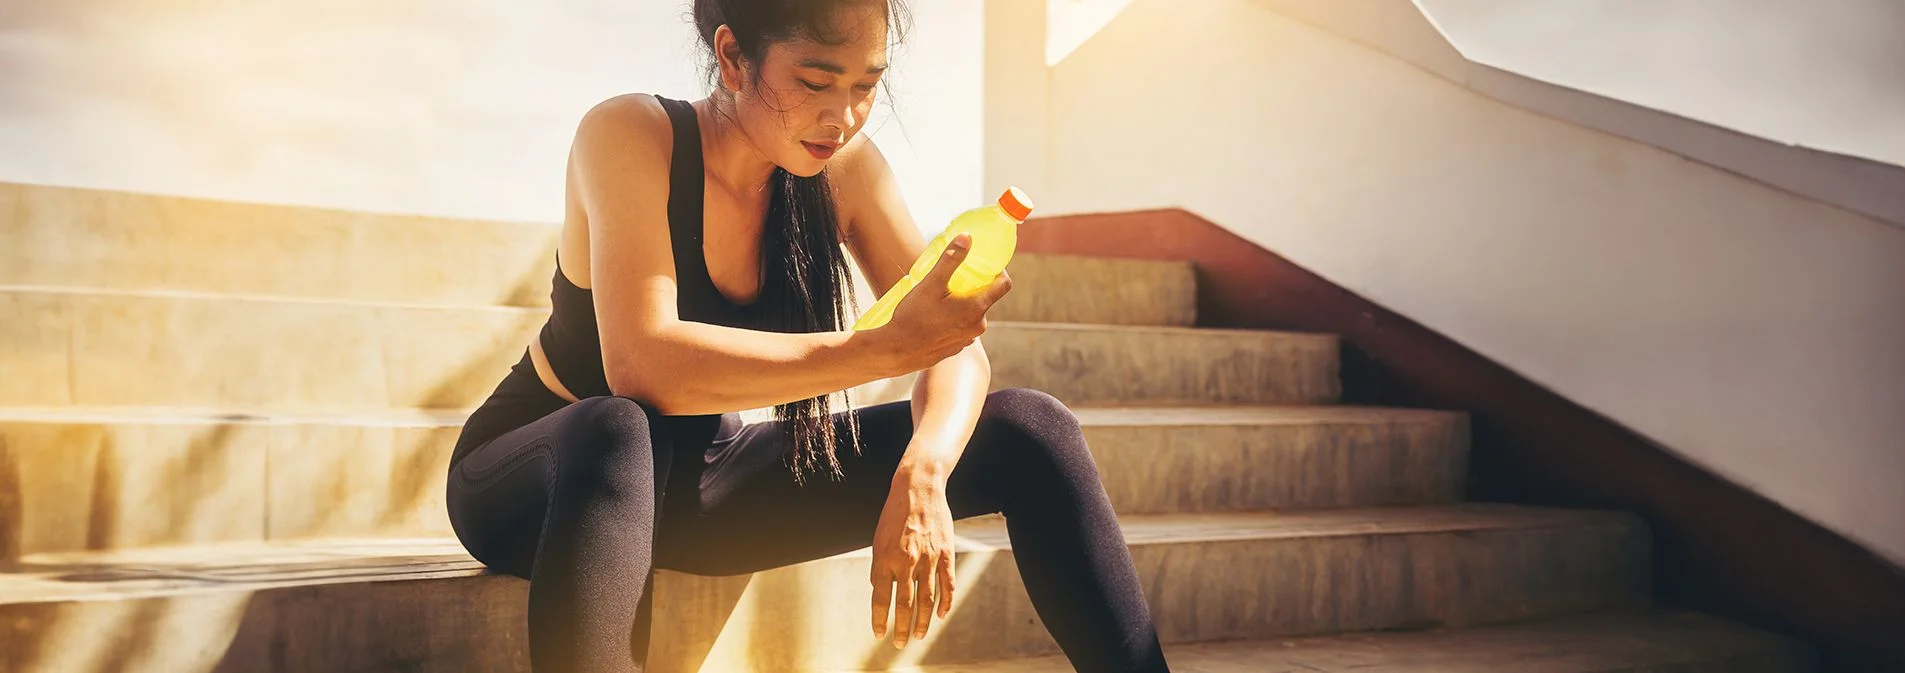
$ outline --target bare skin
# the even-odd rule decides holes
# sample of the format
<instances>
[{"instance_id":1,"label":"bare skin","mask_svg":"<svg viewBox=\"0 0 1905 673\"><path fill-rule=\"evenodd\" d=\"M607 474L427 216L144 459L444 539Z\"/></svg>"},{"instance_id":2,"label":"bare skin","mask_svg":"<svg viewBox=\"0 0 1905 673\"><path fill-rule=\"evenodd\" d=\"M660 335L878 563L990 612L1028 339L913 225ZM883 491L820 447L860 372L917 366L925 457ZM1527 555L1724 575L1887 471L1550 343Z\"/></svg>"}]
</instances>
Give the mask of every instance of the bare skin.
<instances>
[{"instance_id":1,"label":"bare skin","mask_svg":"<svg viewBox=\"0 0 1905 673\"><path fill-rule=\"evenodd\" d=\"M557 252L566 278L578 286L592 289L610 390L676 415L721 413L773 406L912 372L922 372L911 397L916 430L892 483L873 540L871 630L882 639L891 631L896 648L928 634L932 620L948 616L954 590L953 523L945 484L972 433L990 384L990 365L978 339L986 329L985 312L1012 287L1007 275L976 295L954 297L943 289L965 252L963 235L941 258L931 280L908 294L886 326L865 332L781 334L682 321L676 313L676 280L665 212L673 131L665 110L651 96L630 94L603 101L583 116L570 153L565 218ZM750 303L761 294L760 242L768 192L766 182L776 165L802 177L828 170L835 191L843 241L877 294L897 283L924 248L924 238L906 210L890 166L862 131L887 62L885 24L877 10L848 9L835 17L853 38L838 46L799 39L769 45L761 63L748 63L725 25L715 35L722 85L712 96L693 103L703 134L705 215L703 253L716 288L733 302ZM554 393L573 402L576 397L556 378L538 340L530 348L538 376Z\"/></svg>"}]
</instances>

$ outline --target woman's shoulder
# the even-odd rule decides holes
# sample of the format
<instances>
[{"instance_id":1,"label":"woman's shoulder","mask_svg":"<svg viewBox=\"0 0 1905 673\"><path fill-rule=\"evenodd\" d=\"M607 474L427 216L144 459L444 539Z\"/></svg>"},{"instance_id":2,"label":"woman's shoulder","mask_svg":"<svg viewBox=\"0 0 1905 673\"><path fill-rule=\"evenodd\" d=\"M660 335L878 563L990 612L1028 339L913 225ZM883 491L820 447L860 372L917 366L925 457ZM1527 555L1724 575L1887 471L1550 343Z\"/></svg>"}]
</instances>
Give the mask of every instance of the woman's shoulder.
<instances>
[{"instance_id":1,"label":"woman's shoulder","mask_svg":"<svg viewBox=\"0 0 1905 673\"><path fill-rule=\"evenodd\" d=\"M862 213L892 206L899 189L890 165L870 136L863 133L857 135L843 147L828 169L830 184L835 194L836 204L843 217L843 225L849 227Z\"/></svg>"},{"instance_id":2,"label":"woman's shoulder","mask_svg":"<svg viewBox=\"0 0 1905 673\"><path fill-rule=\"evenodd\" d=\"M655 95L643 93L626 93L609 98L597 103L584 113L577 127L575 140L576 150L585 152L597 148L622 153L631 150L653 149L659 151L658 158L666 161L672 149L673 133L671 121L667 111Z\"/></svg>"},{"instance_id":3,"label":"woman's shoulder","mask_svg":"<svg viewBox=\"0 0 1905 673\"><path fill-rule=\"evenodd\" d=\"M592 106L583 116L584 123L594 120L613 119L666 123L669 118L666 109L657 94L630 92L616 95L603 100Z\"/></svg>"},{"instance_id":4,"label":"woman's shoulder","mask_svg":"<svg viewBox=\"0 0 1905 673\"><path fill-rule=\"evenodd\" d=\"M830 166L829 173L836 176L845 174L858 179L890 173L890 166L869 134L863 132L857 134L844 145Z\"/></svg>"}]
</instances>

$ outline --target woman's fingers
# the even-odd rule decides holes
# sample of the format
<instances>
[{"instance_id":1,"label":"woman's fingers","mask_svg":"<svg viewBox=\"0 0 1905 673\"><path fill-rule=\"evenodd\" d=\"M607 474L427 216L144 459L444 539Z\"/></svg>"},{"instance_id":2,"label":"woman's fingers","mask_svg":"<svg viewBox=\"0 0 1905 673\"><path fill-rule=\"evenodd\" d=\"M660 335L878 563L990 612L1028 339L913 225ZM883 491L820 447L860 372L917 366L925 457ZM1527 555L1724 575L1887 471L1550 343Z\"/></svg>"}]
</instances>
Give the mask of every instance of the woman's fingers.
<instances>
[{"instance_id":1,"label":"woman's fingers","mask_svg":"<svg viewBox=\"0 0 1905 673\"><path fill-rule=\"evenodd\" d=\"M949 282L957 268L968 257L970 246L970 234L962 233L955 237L941 253L933 268L927 273L926 280L932 281L925 286L934 288L943 292L947 289Z\"/></svg>"},{"instance_id":2,"label":"woman's fingers","mask_svg":"<svg viewBox=\"0 0 1905 673\"><path fill-rule=\"evenodd\" d=\"M991 283L980 291L977 298L987 310L1012 290L1013 283L1009 273L1001 270Z\"/></svg>"},{"instance_id":3,"label":"woman's fingers","mask_svg":"<svg viewBox=\"0 0 1905 673\"><path fill-rule=\"evenodd\" d=\"M941 560L938 564L938 595L937 599L938 617L943 620L948 616L953 601L954 585L954 555L951 551L943 552Z\"/></svg>"},{"instance_id":4,"label":"woman's fingers","mask_svg":"<svg viewBox=\"0 0 1905 673\"><path fill-rule=\"evenodd\" d=\"M935 617L943 619L949 615L954 593L954 554L951 550L941 551L934 550L894 563L876 562L869 575L872 584L871 621L876 639L887 637L889 623L895 648L903 648L910 641L926 638Z\"/></svg>"},{"instance_id":5,"label":"woman's fingers","mask_svg":"<svg viewBox=\"0 0 1905 673\"><path fill-rule=\"evenodd\" d=\"M923 639L927 633L934 613L934 570L938 560L934 558L920 558L914 577L916 584L915 618L912 626L914 639Z\"/></svg>"},{"instance_id":6,"label":"woman's fingers","mask_svg":"<svg viewBox=\"0 0 1905 673\"><path fill-rule=\"evenodd\" d=\"M915 593L911 579L911 572L900 578L898 590L894 594L898 602L898 606L895 612L893 624L893 639L896 647L903 647L909 638L914 620L914 603Z\"/></svg>"},{"instance_id":7,"label":"woman's fingers","mask_svg":"<svg viewBox=\"0 0 1905 673\"><path fill-rule=\"evenodd\" d=\"M891 610L894 581L890 574L882 572L880 568L876 565L874 570L872 582L873 589L871 606L873 631L876 638L884 638L886 634L889 614Z\"/></svg>"}]
</instances>

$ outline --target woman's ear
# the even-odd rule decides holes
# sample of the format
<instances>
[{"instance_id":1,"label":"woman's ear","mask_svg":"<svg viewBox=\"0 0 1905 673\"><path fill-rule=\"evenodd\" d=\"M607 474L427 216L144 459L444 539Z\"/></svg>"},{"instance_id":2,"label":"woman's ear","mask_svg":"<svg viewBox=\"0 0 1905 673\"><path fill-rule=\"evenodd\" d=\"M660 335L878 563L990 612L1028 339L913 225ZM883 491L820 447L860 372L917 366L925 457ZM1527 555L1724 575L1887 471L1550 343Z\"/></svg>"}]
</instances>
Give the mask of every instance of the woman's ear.
<instances>
[{"instance_id":1,"label":"woman's ear","mask_svg":"<svg viewBox=\"0 0 1905 673\"><path fill-rule=\"evenodd\" d=\"M731 29L725 24L718 27L715 33L715 50L717 57L721 87L731 92L739 92L745 79L745 64L740 46Z\"/></svg>"}]
</instances>

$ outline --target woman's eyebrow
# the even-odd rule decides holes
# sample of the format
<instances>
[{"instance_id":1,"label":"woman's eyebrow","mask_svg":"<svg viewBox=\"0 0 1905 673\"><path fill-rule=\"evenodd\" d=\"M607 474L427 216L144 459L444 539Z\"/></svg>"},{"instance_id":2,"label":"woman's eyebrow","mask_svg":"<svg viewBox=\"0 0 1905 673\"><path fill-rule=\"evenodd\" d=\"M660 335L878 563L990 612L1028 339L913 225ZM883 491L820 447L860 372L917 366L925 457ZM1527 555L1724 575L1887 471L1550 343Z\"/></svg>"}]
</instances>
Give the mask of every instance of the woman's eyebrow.
<instances>
[{"instance_id":1,"label":"woman's eyebrow","mask_svg":"<svg viewBox=\"0 0 1905 673\"><path fill-rule=\"evenodd\" d=\"M811 58L800 61L797 65L803 68L811 68L838 75L845 75L847 71L845 67L834 62L819 58ZM888 64L878 64L867 67L867 74L875 74L880 73L888 69Z\"/></svg>"}]
</instances>

